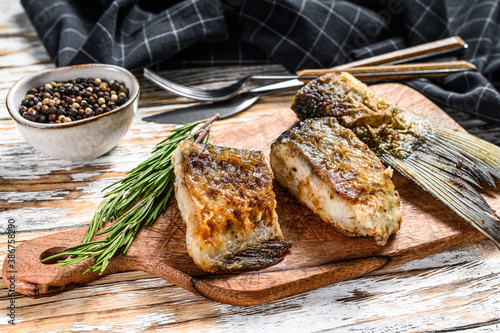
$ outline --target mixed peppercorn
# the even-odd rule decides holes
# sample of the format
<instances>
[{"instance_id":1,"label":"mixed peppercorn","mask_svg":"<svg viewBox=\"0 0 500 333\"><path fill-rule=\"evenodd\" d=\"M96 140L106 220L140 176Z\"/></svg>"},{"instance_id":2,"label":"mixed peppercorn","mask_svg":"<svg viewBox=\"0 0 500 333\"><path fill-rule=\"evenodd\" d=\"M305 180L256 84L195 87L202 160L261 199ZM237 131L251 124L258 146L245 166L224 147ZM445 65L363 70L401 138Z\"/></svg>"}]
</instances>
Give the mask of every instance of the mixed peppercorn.
<instances>
[{"instance_id":1,"label":"mixed peppercorn","mask_svg":"<svg viewBox=\"0 0 500 333\"><path fill-rule=\"evenodd\" d=\"M96 78L94 79L78 78L68 82L50 82L38 88L31 88L21 103L19 110L20 114L25 118L32 121L42 123L63 123L90 118L113 110L122 105L128 100L128 89L117 81L113 80L107 81Z\"/></svg>"}]
</instances>

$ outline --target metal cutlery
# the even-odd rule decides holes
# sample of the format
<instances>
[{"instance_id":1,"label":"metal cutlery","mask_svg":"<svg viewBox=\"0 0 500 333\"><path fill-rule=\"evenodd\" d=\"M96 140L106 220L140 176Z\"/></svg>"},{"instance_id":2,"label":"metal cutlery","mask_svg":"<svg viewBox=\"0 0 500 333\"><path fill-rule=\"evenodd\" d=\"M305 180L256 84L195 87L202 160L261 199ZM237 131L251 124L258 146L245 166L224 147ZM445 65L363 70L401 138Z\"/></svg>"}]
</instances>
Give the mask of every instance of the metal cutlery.
<instances>
[{"instance_id":1,"label":"metal cutlery","mask_svg":"<svg viewBox=\"0 0 500 333\"><path fill-rule=\"evenodd\" d=\"M260 87L251 90L247 92L241 93L228 100L216 102L207 102L188 107L178 109L143 118L144 121L173 124L179 124L197 121L208 118L218 113L220 114L220 120L229 117L246 109L256 102L261 96L286 89L301 87L304 83L298 80L294 79Z\"/></svg>"},{"instance_id":2,"label":"metal cutlery","mask_svg":"<svg viewBox=\"0 0 500 333\"><path fill-rule=\"evenodd\" d=\"M238 113L253 105L262 95L269 94L281 90L303 85L302 81L294 79L256 88L244 93L240 93L233 97L224 101L206 102L191 106L170 111L144 118L145 121L175 124L197 121L210 117L216 113L220 113L222 119ZM396 79L416 77L428 77L443 76L457 71L474 70L474 66L466 62L460 61L455 62L415 64L383 66L362 67L349 69L352 75L362 80L373 80Z\"/></svg>"},{"instance_id":3,"label":"metal cutlery","mask_svg":"<svg viewBox=\"0 0 500 333\"><path fill-rule=\"evenodd\" d=\"M169 80L161 76L148 68L144 68L144 77L158 86L177 95L201 101L214 102L227 100L237 95L250 79L265 80L283 80L298 79L298 76L288 75L277 75L273 76L267 75L249 75L242 78L232 85L217 89L204 89L182 85Z\"/></svg>"},{"instance_id":4,"label":"metal cutlery","mask_svg":"<svg viewBox=\"0 0 500 333\"><path fill-rule=\"evenodd\" d=\"M305 80L312 79L323 73L342 70L349 71L354 74L350 69L354 67L371 66L383 64L392 65L424 58L468 47L460 37L456 36L412 47L357 61L326 69L315 69L299 71L294 75L252 75L246 76L240 79L235 83L229 86L217 89L204 89L182 85L169 80L161 76L148 68L144 68L144 77L166 90L170 91L178 95L202 101L219 101L226 100L236 95L246 84L250 80L279 80L298 79ZM421 72L414 74L411 69L399 68L395 67L389 68L381 68L381 66L377 66L378 71L399 71L398 75L390 77L386 74L383 79L400 79L410 77L414 77L416 75L430 77L446 75L454 71L459 71L464 62L453 64L454 62L440 63L444 67L436 72L430 70L437 70L437 67L430 68L428 72ZM362 80L378 80L379 78L375 75L365 71L365 75L361 76L363 69L356 76ZM464 70L474 69L473 65L469 66L467 64ZM419 69L423 71L422 67L429 64L421 64ZM451 68L446 67L448 64Z\"/></svg>"}]
</instances>

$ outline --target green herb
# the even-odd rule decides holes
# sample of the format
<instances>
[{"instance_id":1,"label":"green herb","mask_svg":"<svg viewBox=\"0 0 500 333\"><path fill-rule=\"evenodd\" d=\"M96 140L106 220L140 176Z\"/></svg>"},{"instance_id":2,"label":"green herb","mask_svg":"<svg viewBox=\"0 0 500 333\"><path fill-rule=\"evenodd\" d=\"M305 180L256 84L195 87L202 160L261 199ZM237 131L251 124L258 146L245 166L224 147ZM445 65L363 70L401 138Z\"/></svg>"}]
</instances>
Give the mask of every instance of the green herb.
<instances>
[{"instance_id":1,"label":"green herb","mask_svg":"<svg viewBox=\"0 0 500 333\"><path fill-rule=\"evenodd\" d=\"M63 256L70 256L69 260L60 260L61 266L66 266L78 263L88 258L92 258L93 266L84 272L97 271L102 274L114 256L121 253L126 255L133 241L141 228L150 226L165 209L168 201L174 190L174 174L171 159L174 151L182 140L189 139L204 143L208 142L208 133L211 123L217 119L218 114L208 120L193 134L194 128L202 122L188 123L172 131L171 135L156 145L152 151L153 155L129 172L125 178L107 187L103 191L111 187L116 187L105 195L90 223L89 228L81 244L68 248L64 252L45 258L42 262ZM99 232L104 222L113 220L116 222L106 229ZM94 235L108 234L103 240L92 240Z\"/></svg>"}]
</instances>

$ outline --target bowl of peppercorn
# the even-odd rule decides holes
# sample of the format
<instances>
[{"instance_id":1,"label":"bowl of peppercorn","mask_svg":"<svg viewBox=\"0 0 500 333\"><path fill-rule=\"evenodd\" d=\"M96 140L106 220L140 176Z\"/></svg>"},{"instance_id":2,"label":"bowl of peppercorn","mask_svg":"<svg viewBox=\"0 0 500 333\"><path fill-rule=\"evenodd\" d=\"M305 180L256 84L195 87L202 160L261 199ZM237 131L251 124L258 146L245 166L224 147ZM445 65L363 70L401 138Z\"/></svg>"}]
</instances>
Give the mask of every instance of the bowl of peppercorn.
<instances>
[{"instance_id":1,"label":"bowl of peppercorn","mask_svg":"<svg viewBox=\"0 0 500 333\"><path fill-rule=\"evenodd\" d=\"M122 67L104 64L86 64L50 69L31 74L17 81L7 95L7 108L21 133L28 143L41 152L55 158L74 161L92 159L102 155L113 149L129 129L137 109L139 93L139 83L132 73Z\"/></svg>"}]
</instances>

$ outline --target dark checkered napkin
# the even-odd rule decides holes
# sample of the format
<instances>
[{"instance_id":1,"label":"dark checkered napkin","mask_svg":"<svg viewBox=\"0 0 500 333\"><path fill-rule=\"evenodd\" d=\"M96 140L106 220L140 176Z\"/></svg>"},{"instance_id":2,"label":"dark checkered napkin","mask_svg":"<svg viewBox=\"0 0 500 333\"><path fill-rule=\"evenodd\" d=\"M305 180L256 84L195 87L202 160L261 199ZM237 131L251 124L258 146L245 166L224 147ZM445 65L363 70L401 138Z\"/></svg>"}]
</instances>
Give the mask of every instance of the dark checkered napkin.
<instances>
[{"instance_id":1,"label":"dark checkered napkin","mask_svg":"<svg viewBox=\"0 0 500 333\"><path fill-rule=\"evenodd\" d=\"M22 0L23 5L48 52L57 66L93 62L111 63L133 69L160 63L164 66L175 68L183 67L280 63L293 73L297 69L328 67L459 34L468 43L469 48L455 56L473 63L478 67L478 72L457 73L439 80L418 79L405 82L442 106L472 113L482 119L500 124L500 95L496 89L500 86L500 35L498 1L486 0L456 1L434 0L359 0L352 1L324 0L171 0L164 1L146 0L53 0Z\"/></svg>"}]
</instances>

